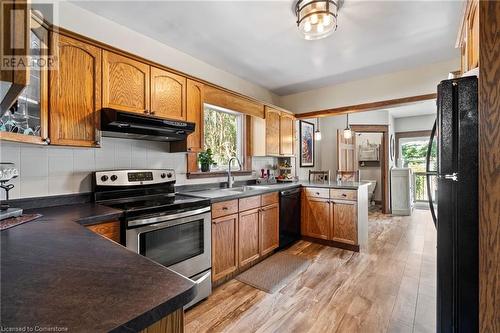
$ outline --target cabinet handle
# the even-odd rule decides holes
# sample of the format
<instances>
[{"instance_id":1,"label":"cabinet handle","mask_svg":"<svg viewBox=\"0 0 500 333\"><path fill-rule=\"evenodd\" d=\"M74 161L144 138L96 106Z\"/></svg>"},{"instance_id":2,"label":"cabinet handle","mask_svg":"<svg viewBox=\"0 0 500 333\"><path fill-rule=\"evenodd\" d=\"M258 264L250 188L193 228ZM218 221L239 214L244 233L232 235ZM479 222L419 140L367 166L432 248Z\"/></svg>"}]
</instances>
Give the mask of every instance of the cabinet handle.
<instances>
[{"instance_id":1,"label":"cabinet handle","mask_svg":"<svg viewBox=\"0 0 500 333\"><path fill-rule=\"evenodd\" d=\"M48 144L47 145L51 143L51 141L49 137L41 139L46 143L44 144Z\"/></svg>"},{"instance_id":2,"label":"cabinet handle","mask_svg":"<svg viewBox=\"0 0 500 333\"><path fill-rule=\"evenodd\" d=\"M317 195L320 195L320 193L318 192L314 193Z\"/></svg>"},{"instance_id":3,"label":"cabinet handle","mask_svg":"<svg viewBox=\"0 0 500 333\"><path fill-rule=\"evenodd\" d=\"M146 114L149 114L149 111L148 110L144 110L145 115Z\"/></svg>"},{"instance_id":4,"label":"cabinet handle","mask_svg":"<svg viewBox=\"0 0 500 333\"><path fill-rule=\"evenodd\" d=\"M228 207L222 207L222 210L228 210Z\"/></svg>"},{"instance_id":5,"label":"cabinet handle","mask_svg":"<svg viewBox=\"0 0 500 333\"><path fill-rule=\"evenodd\" d=\"M343 197L347 197L347 194L343 193L342 194Z\"/></svg>"},{"instance_id":6,"label":"cabinet handle","mask_svg":"<svg viewBox=\"0 0 500 333\"><path fill-rule=\"evenodd\" d=\"M155 111L150 111L150 114L153 115L155 114Z\"/></svg>"}]
</instances>

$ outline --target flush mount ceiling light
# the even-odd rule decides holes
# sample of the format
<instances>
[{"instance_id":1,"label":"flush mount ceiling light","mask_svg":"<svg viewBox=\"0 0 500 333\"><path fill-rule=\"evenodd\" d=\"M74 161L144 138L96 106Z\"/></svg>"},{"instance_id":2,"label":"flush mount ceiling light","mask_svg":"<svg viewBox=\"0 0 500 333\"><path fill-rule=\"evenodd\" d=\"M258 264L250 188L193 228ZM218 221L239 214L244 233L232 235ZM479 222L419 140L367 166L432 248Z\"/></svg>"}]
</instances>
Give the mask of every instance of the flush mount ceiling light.
<instances>
[{"instance_id":1,"label":"flush mount ceiling light","mask_svg":"<svg viewBox=\"0 0 500 333\"><path fill-rule=\"evenodd\" d=\"M337 29L337 13L343 2L342 0L298 0L295 4L295 12L297 19L297 25L306 40L316 40L324 38L328 36Z\"/></svg>"}]
</instances>

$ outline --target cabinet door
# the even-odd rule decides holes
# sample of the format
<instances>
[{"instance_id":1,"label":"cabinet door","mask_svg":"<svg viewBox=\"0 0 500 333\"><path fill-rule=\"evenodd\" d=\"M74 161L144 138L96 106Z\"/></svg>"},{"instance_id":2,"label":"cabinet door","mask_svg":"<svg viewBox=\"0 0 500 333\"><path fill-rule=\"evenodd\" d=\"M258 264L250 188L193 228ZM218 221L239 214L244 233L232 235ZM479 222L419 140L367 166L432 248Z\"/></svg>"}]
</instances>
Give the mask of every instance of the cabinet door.
<instances>
[{"instance_id":1,"label":"cabinet door","mask_svg":"<svg viewBox=\"0 0 500 333\"><path fill-rule=\"evenodd\" d=\"M109 222L105 222L94 225L88 226L87 228L92 231L101 235L118 243L120 243L120 221L107 221Z\"/></svg>"},{"instance_id":2,"label":"cabinet door","mask_svg":"<svg viewBox=\"0 0 500 333\"><path fill-rule=\"evenodd\" d=\"M113 108L125 111L140 113L148 113L150 106L150 66L144 63L104 50L102 56L103 56L102 67L103 72L102 77L102 84L103 88L102 93L102 104L103 108Z\"/></svg>"},{"instance_id":3,"label":"cabinet door","mask_svg":"<svg viewBox=\"0 0 500 333\"><path fill-rule=\"evenodd\" d=\"M186 120L186 78L182 76L163 70L153 67L151 67L151 114L160 117L178 120Z\"/></svg>"},{"instance_id":4,"label":"cabinet door","mask_svg":"<svg viewBox=\"0 0 500 333\"><path fill-rule=\"evenodd\" d=\"M338 241L351 244L357 244L357 207L356 202L339 202L335 201L332 206L333 224L333 230L332 239Z\"/></svg>"},{"instance_id":5,"label":"cabinet door","mask_svg":"<svg viewBox=\"0 0 500 333\"><path fill-rule=\"evenodd\" d=\"M59 145L86 146L99 146L100 140L98 133L101 104L101 50L96 47L65 36L54 33L52 41L54 46L55 58L55 70L50 72L50 102L49 123L51 143Z\"/></svg>"},{"instance_id":6,"label":"cabinet door","mask_svg":"<svg viewBox=\"0 0 500 333\"><path fill-rule=\"evenodd\" d=\"M279 204L274 204L267 206L261 208L260 217L260 255L264 255L270 252L275 249L279 246Z\"/></svg>"},{"instance_id":7,"label":"cabinet door","mask_svg":"<svg viewBox=\"0 0 500 333\"><path fill-rule=\"evenodd\" d=\"M282 113L280 117L280 155L285 155L289 156L294 154L293 149L293 139L294 135L293 134L294 120L294 116L286 113Z\"/></svg>"},{"instance_id":8,"label":"cabinet door","mask_svg":"<svg viewBox=\"0 0 500 333\"><path fill-rule=\"evenodd\" d=\"M266 107L265 115L266 119L266 155L271 156L280 154L280 111L273 109L269 107Z\"/></svg>"},{"instance_id":9,"label":"cabinet door","mask_svg":"<svg viewBox=\"0 0 500 333\"><path fill-rule=\"evenodd\" d=\"M330 203L328 199L315 198L306 196L303 191L302 200L301 234L306 236L323 239L330 239L331 220Z\"/></svg>"},{"instance_id":10,"label":"cabinet door","mask_svg":"<svg viewBox=\"0 0 500 333\"><path fill-rule=\"evenodd\" d=\"M233 272L238 268L238 214L234 214L212 220L212 280L215 281Z\"/></svg>"},{"instance_id":11,"label":"cabinet door","mask_svg":"<svg viewBox=\"0 0 500 333\"><path fill-rule=\"evenodd\" d=\"M238 242L239 244L239 266L241 267L254 260L259 258L259 208L251 210L239 214L238 230L239 238Z\"/></svg>"},{"instance_id":12,"label":"cabinet door","mask_svg":"<svg viewBox=\"0 0 500 333\"><path fill-rule=\"evenodd\" d=\"M187 143L188 151L197 152L202 151L204 146L203 137L204 114L203 110L204 96L204 84L188 79L187 82L187 90L186 94L187 104L187 121L195 123L195 131L187 137Z\"/></svg>"}]
</instances>

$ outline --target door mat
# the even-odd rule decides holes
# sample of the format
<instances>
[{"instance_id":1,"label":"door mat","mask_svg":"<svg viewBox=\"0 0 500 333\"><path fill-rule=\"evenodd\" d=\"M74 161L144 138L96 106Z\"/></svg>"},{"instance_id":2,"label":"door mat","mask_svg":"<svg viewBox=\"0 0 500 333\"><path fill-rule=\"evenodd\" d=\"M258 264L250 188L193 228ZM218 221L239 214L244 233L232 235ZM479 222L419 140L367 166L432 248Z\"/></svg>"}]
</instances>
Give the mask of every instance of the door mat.
<instances>
[{"instance_id":1,"label":"door mat","mask_svg":"<svg viewBox=\"0 0 500 333\"><path fill-rule=\"evenodd\" d=\"M236 279L251 286L271 294L280 289L290 281L294 277L306 269L309 264L309 260L293 255L281 252L275 254L237 276Z\"/></svg>"}]
</instances>

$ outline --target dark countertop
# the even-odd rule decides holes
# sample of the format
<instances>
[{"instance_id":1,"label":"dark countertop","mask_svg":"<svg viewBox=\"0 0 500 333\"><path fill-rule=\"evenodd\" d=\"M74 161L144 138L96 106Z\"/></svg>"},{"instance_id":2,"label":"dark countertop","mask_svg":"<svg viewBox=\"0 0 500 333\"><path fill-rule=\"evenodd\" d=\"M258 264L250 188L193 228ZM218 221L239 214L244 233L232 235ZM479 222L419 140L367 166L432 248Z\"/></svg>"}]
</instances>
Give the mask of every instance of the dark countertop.
<instances>
[{"instance_id":1,"label":"dark countertop","mask_svg":"<svg viewBox=\"0 0 500 333\"><path fill-rule=\"evenodd\" d=\"M26 211L44 214L42 218L1 232L1 327L67 327L69 332L135 332L148 326L192 300L196 294L195 285L189 280L158 264L92 232L76 222L87 225L116 218L122 213L118 210L94 204L83 204Z\"/></svg>"},{"instance_id":2,"label":"dark countertop","mask_svg":"<svg viewBox=\"0 0 500 333\"><path fill-rule=\"evenodd\" d=\"M252 187L262 187L262 189L258 189L242 192L231 192L224 196L220 189L211 190L180 192L185 195L192 195L210 199L212 203L247 197L273 192L287 190L302 187L308 187L348 189L356 190L359 188L369 184L368 182L341 182L323 183L304 181L299 181L297 182L290 182L284 183L252 185ZM209 193L213 191L217 191L216 197L212 197Z\"/></svg>"}]
</instances>

